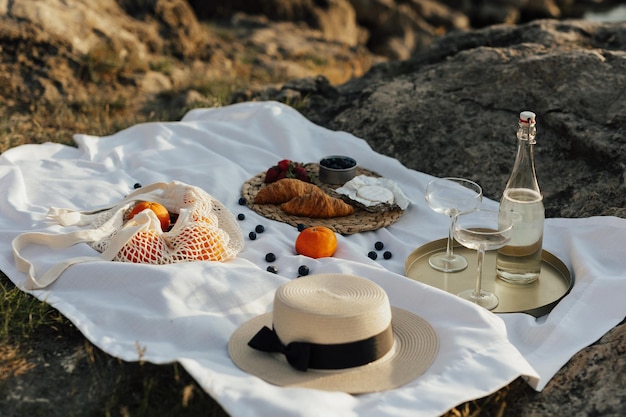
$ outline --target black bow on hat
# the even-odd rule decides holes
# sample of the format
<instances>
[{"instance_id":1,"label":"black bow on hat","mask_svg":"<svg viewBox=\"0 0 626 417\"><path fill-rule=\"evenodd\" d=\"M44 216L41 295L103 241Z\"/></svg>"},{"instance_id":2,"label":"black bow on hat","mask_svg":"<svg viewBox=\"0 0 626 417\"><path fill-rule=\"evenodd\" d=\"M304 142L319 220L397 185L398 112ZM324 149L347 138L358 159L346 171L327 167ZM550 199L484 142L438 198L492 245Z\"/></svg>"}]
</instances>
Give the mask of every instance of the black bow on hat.
<instances>
[{"instance_id":1,"label":"black bow on hat","mask_svg":"<svg viewBox=\"0 0 626 417\"><path fill-rule=\"evenodd\" d=\"M300 371L307 371L309 366L310 352L310 343L304 342L292 342L286 345L283 344L274 330L264 326L248 343L249 346L258 350L270 353L279 353L284 354L289 364Z\"/></svg>"},{"instance_id":2,"label":"black bow on hat","mask_svg":"<svg viewBox=\"0 0 626 417\"><path fill-rule=\"evenodd\" d=\"M384 330L378 334L365 339L350 342L333 344L324 344L294 341L284 345L279 338L275 330L264 325L247 344L251 347L264 352L284 354L288 363L293 367L301 371L306 371L310 368L317 369L344 369L364 365L380 358L390 350L394 343L394 339L391 324Z\"/></svg>"}]
</instances>

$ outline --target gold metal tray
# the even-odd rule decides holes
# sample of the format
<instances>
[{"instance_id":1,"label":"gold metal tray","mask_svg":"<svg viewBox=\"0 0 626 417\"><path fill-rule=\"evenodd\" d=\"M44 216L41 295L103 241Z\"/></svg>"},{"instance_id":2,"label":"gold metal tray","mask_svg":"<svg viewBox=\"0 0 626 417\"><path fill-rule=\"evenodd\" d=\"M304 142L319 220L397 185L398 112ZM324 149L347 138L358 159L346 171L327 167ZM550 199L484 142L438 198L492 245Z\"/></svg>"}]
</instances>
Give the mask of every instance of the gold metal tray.
<instances>
[{"instance_id":1,"label":"gold metal tray","mask_svg":"<svg viewBox=\"0 0 626 417\"><path fill-rule=\"evenodd\" d=\"M495 292L500 301L499 305L492 311L496 313L522 312L537 317L547 314L570 290L575 282L570 272L563 262L550 252L543 250L542 255L542 267L539 279L533 283L526 285L513 285L496 278L496 251L486 251L483 267L483 280L482 285L484 289ZM436 252L445 251L447 239L441 239L426 244L413 251L408 257L405 263L405 275L410 278L446 291L455 294L467 289L474 288L476 282L477 264L477 258L476 251L468 249L454 241L454 251L465 256L469 264L465 270L453 273L446 273L435 270L428 263L429 256Z\"/></svg>"}]
</instances>

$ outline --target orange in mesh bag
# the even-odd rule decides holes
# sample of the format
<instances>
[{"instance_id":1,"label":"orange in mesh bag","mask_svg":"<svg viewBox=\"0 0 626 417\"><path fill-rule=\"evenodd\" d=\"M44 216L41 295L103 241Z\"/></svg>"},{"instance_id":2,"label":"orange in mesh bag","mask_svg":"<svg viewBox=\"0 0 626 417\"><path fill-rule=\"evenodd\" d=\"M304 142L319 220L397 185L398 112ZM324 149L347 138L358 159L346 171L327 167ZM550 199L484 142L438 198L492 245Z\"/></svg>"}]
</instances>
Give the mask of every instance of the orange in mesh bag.
<instances>
[{"instance_id":1,"label":"orange in mesh bag","mask_svg":"<svg viewBox=\"0 0 626 417\"><path fill-rule=\"evenodd\" d=\"M193 261L226 261L235 257L243 247L243 235L232 213L217 200L200 188L174 181L169 183L156 183L136 190L113 207L86 212L67 209L51 208L48 214L49 218L64 226L86 226L86 228L63 234L49 234L37 232L25 232L13 240L14 257L19 270L28 273L27 289L42 289L54 282L66 268L75 263L99 260L110 260L135 263L164 264ZM35 277L34 266L19 253L28 244L41 244L57 248L67 247L84 241L99 252L100 256L72 258L54 266L40 277ZM178 216L174 225L169 231L162 231L159 219L152 210L145 210L126 221L128 211L139 201L153 201L161 204Z\"/></svg>"}]
</instances>

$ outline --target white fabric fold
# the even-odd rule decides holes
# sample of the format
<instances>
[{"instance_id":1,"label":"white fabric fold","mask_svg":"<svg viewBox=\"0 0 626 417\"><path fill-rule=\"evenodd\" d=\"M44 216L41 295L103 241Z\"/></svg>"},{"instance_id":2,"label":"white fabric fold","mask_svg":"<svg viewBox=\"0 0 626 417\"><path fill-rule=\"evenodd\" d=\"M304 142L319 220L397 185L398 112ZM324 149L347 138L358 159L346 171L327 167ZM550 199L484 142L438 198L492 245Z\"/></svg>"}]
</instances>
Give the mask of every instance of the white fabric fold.
<instances>
[{"instance_id":1,"label":"white fabric fold","mask_svg":"<svg viewBox=\"0 0 626 417\"><path fill-rule=\"evenodd\" d=\"M256 240L247 240L237 259L224 263L199 262L157 266L100 261L71 265L47 290L27 291L48 302L69 318L90 341L111 355L130 361L139 360L138 349L145 351L141 359L157 363L180 362L201 386L233 416L301 415L436 416L461 403L490 394L522 375L539 391L566 361L625 318L626 306L618 297L626 291L624 249L626 242L626 220L617 218L549 219L546 224L546 248L561 258L575 275L576 286L547 317L536 319L524 314L495 315L444 292L403 277L405 258L420 245L447 236L448 218L429 209L422 198L430 176L405 167L396 160L374 152L365 141L344 132L334 132L312 124L293 109L272 101L190 111L181 122L140 124L107 137L76 135L77 148L56 144L31 145L14 148L0 155L0 183L7 196L0 204L0 269L21 288L25 288L26 276L14 263L10 242L23 232L58 233L81 229L79 225L62 226L45 217L52 206L85 211L117 203L132 191L134 184L179 181L201 187L234 212L247 216L239 223L245 237L260 223L266 227ZM388 292L391 303L419 314L432 324L441 340L438 358L426 373L408 385L387 392L353 396L341 393L276 387L241 371L230 361L226 348L229 335L247 319L270 310L275 288L297 276L297 268L305 263L313 273L350 273L372 279ZM340 237L335 257L313 260L296 254L293 245L298 231L289 225L269 220L238 204L242 183L284 158L311 163L333 153L354 157L359 164L395 181L412 202L399 222L381 230ZM35 270L44 271L64 260L99 255L85 244L55 249L36 244L21 248ZM367 255L380 240L393 255L391 259L370 260ZM266 272L268 252L276 253L278 274ZM497 203L487 200L484 205L495 207Z\"/></svg>"},{"instance_id":2,"label":"white fabric fold","mask_svg":"<svg viewBox=\"0 0 626 417\"><path fill-rule=\"evenodd\" d=\"M613 217L594 217L583 219L547 219L544 246L569 265L574 274L575 284L569 295L560 302L549 315L537 319L521 314L501 315L507 326L509 338L532 365L547 377L536 380L531 379L529 383L537 390L542 390L554 374L577 352L600 338L626 316L626 305L624 301L626 269L626 220Z\"/></svg>"}]
</instances>

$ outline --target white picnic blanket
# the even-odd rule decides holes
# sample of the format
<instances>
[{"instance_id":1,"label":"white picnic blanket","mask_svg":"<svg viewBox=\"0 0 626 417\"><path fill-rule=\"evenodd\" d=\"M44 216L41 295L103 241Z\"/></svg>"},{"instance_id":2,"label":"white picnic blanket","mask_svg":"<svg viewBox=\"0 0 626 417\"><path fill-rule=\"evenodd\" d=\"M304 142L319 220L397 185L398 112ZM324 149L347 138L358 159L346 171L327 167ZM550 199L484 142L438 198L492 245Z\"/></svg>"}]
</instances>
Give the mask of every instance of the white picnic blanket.
<instances>
[{"instance_id":1,"label":"white picnic blanket","mask_svg":"<svg viewBox=\"0 0 626 417\"><path fill-rule=\"evenodd\" d=\"M68 229L45 221L50 206L85 210L117 202L132 190L133 185L175 180L202 187L234 213L247 216L239 223L245 236L261 223L266 229L256 240L246 240L244 249L235 260L225 263L199 262L158 266L99 261L73 265L50 288L30 292L51 304L72 321L87 338L105 352L128 361L139 360L138 348L145 352L142 359L156 363L180 362L199 384L233 416L303 415L346 416L436 416L461 403L492 393L523 375L535 389L541 390L564 363L580 349L592 343L623 319L626 313L623 295L626 291L626 220L617 218L547 219L544 247L562 259L574 274L577 284L547 317L536 319L524 314L495 315L439 290L421 284L403 276L405 258L420 245L446 236L448 218L427 208L423 196L429 175L405 168L398 161L374 152L363 139L315 126L291 108L272 101L190 111L181 122L140 124L104 138L76 134L77 148L57 144L23 145L0 155L0 186L5 196L0 202L0 269L18 286L24 289L25 275L16 269L10 243L21 232L36 230L57 233ZM419 314L431 323L441 340L437 359L425 374L406 386L386 392L354 396L343 393L276 387L239 370L230 360L226 349L229 336L244 321L270 310L275 288L296 277L299 265L307 264L312 273L345 272L372 279L386 290L393 304ZM359 164L397 182L413 202L400 221L384 229L340 237L336 256L315 260L296 255L293 246L298 231L292 226L267 219L238 204L242 183L282 159L311 162L336 153L353 156ZM89 246L81 244L60 251L39 245L23 251L41 273L64 258L95 254ZM366 257L376 241L382 241L394 257L374 261ZM266 273L265 253L276 253L278 274ZM485 205L496 207L496 202L486 200Z\"/></svg>"}]
</instances>

